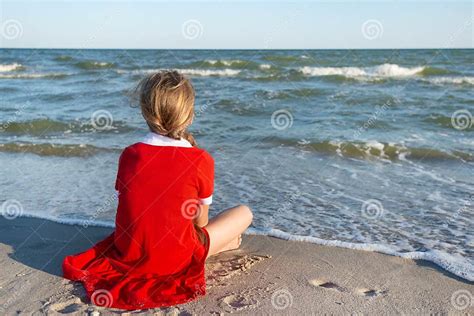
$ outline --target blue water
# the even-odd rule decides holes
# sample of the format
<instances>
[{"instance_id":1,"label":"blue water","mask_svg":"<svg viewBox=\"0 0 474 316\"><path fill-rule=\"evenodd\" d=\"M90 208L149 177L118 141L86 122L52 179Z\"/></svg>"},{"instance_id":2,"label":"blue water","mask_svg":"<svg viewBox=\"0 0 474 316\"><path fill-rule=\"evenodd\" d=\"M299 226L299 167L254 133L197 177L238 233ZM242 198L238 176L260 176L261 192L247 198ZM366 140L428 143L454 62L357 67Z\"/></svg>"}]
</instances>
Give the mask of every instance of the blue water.
<instances>
[{"instance_id":1,"label":"blue water","mask_svg":"<svg viewBox=\"0 0 474 316\"><path fill-rule=\"evenodd\" d=\"M0 179L2 211L5 216L27 215L48 218L65 222L80 222L113 225L116 204L114 186L118 157L122 148L143 138L147 129L131 96L134 87L145 74L161 69L179 69L191 78L197 93L195 121L191 129L200 145L208 150L216 159L216 187L211 214L238 203L250 204L256 216L251 232L300 239L340 246L379 251L406 257L427 259L466 279L474 280L474 171L474 138L472 120L474 113L474 50L351 50L271 51L94 50L18 50L2 49L0 53Z\"/></svg>"}]
</instances>

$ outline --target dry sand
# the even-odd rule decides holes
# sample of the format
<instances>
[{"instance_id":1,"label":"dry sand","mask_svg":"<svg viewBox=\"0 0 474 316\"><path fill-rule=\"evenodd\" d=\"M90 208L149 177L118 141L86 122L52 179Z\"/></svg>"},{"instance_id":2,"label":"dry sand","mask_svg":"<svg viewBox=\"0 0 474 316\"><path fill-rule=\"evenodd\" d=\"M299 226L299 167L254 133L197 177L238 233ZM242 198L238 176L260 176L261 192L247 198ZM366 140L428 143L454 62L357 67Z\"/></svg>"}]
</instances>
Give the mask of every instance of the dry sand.
<instances>
[{"instance_id":1,"label":"dry sand","mask_svg":"<svg viewBox=\"0 0 474 316\"><path fill-rule=\"evenodd\" d=\"M0 219L0 315L85 314L97 315L142 313L161 315L217 315L230 313L256 315L356 314L474 314L474 285L436 267L428 262L408 260L377 253L323 246L302 242L295 242L260 236L245 236L240 250L228 252L210 259L207 265L208 294L200 300L170 308L130 312L93 306L88 301L81 286L61 278L61 262L65 255L83 251L110 233L111 229L65 225L39 219L19 218L12 220Z\"/></svg>"}]
</instances>

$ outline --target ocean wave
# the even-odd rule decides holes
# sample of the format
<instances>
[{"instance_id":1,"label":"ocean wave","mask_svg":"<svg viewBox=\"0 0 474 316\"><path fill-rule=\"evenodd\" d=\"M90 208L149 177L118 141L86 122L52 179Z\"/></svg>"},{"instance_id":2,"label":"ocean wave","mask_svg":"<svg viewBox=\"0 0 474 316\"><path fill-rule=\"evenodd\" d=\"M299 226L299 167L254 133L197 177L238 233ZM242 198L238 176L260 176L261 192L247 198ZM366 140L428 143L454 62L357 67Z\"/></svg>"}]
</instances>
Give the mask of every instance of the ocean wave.
<instances>
[{"instance_id":1,"label":"ocean wave","mask_svg":"<svg viewBox=\"0 0 474 316\"><path fill-rule=\"evenodd\" d=\"M298 81L305 80L309 77L320 77L327 81L337 83L350 81L354 82L383 83L393 79L412 79L421 80L435 84L474 84L474 77L439 76L456 73L454 72L439 68L419 66L413 67L404 67L394 64L385 64L369 67L316 67L308 66L293 68L294 67L284 68L276 67L270 64L264 64L241 60L205 60L188 64L187 67L174 69L186 75L201 77L231 77L238 76L250 80L262 82L285 81ZM140 75L162 71L165 69L137 69L133 70L123 69L117 69L116 72L120 74L125 74Z\"/></svg>"},{"instance_id":2,"label":"ocean wave","mask_svg":"<svg viewBox=\"0 0 474 316\"><path fill-rule=\"evenodd\" d=\"M198 69L190 68L186 69L174 69L186 75L202 77L211 77L215 76L224 77L231 77L240 74L241 70L231 69ZM149 74L159 72L166 69L150 69L132 70L128 70L118 69L116 73L123 74L129 74L136 75Z\"/></svg>"},{"instance_id":3,"label":"ocean wave","mask_svg":"<svg viewBox=\"0 0 474 316\"><path fill-rule=\"evenodd\" d=\"M17 143L4 143L0 144L0 152L15 153L19 153L24 154L29 153L41 156L75 157L87 157L95 155L99 153L116 152L120 152L120 149L104 148L86 144L65 144L43 143L33 143L19 142Z\"/></svg>"},{"instance_id":4,"label":"ocean wave","mask_svg":"<svg viewBox=\"0 0 474 316\"><path fill-rule=\"evenodd\" d=\"M332 141L308 142L303 140L274 138L269 138L272 143L298 147L315 152L326 154L338 155L342 157L362 159L381 159L393 161L396 160L425 160L429 161L438 160L455 160L460 159L464 161L474 161L474 155L470 153L456 150L447 152L432 148L416 147L408 147L400 144L377 142L378 141L358 142Z\"/></svg>"},{"instance_id":5,"label":"ocean wave","mask_svg":"<svg viewBox=\"0 0 474 316\"><path fill-rule=\"evenodd\" d=\"M238 60L206 60L193 62L187 66L191 68L197 67L202 68L208 67L209 68L220 68L243 69L248 69L252 70L259 69L267 69L269 65L256 63L257 62L236 59Z\"/></svg>"},{"instance_id":6,"label":"ocean wave","mask_svg":"<svg viewBox=\"0 0 474 316\"><path fill-rule=\"evenodd\" d=\"M0 79L39 79L43 78L48 79L60 79L65 77L70 76L70 74L64 73L26 73L6 74L1 74L0 72Z\"/></svg>"},{"instance_id":7,"label":"ocean wave","mask_svg":"<svg viewBox=\"0 0 474 316\"><path fill-rule=\"evenodd\" d=\"M458 74L458 72L441 68L426 66L420 73L420 75L427 76L435 76L451 74Z\"/></svg>"},{"instance_id":8,"label":"ocean wave","mask_svg":"<svg viewBox=\"0 0 474 316\"><path fill-rule=\"evenodd\" d=\"M285 55L267 55L262 57L263 60L279 63L292 63L304 60L309 58L308 56L304 55L299 56Z\"/></svg>"},{"instance_id":9,"label":"ocean wave","mask_svg":"<svg viewBox=\"0 0 474 316\"><path fill-rule=\"evenodd\" d=\"M94 61L82 61L77 63L74 65L78 68L86 70L103 69L107 69L116 67L117 66L113 63L104 62Z\"/></svg>"},{"instance_id":10,"label":"ocean wave","mask_svg":"<svg viewBox=\"0 0 474 316\"><path fill-rule=\"evenodd\" d=\"M239 60L205 60L203 61L199 61L191 63L188 67L195 67L224 68L238 69L259 70L268 70L274 67L269 64L261 64L253 61Z\"/></svg>"},{"instance_id":11,"label":"ocean wave","mask_svg":"<svg viewBox=\"0 0 474 316\"><path fill-rule=\"evenodd\" d=\"M125 122L115 120L110 128L99 130L95 128L90 120L79 121L68 121L70 122L57 121L45 118L46 119L36 119L27 121L13 122L8 121L0 123L0 132L16 135L33 135L38 136L59 133L63 134L76 133L91 133L96 132L113 133L128 132L134 130L132 127L128 126Z\"/></svg>"},{"instance_id":12,"label":"ocean wave","mask_svg":"<svg viewBox=\"0 0 474 316\"><path fill-rule=\"evenodd\" d=\"M213 66L224 66L245 65L250 62L248 62L241 60L207 60L203 62Z\"/></svg>"},{"instance_id":13,"label":"ocean wave","mask_svg":"<svg viewBox=\"0 0 474 316\"><path fill-rule=\"evenodd\" d=\"M433 84L442 85L447 85L451 84L456 85L474 85L474 77L462 76L458 76L460 77L444 77L426 78L422 80Z\"/></svg>"},{"instance_id":14,"label":"ocean wave","mask_svg":"<svg viewBox=\"0 0 474 316\"><path fill-rule=\"evenodd\" d=\"M307 79L305 75L297 69L290 69L283 71L278 70L280 69L275 69L275 70L265 74L263 72L261 76L260 74L255 75L251 75L246 78L252 80L260 82L286 81L290 82L295 81L299 81Z\"/></svg>"},{"instance_id":15,"label":"ocean wave","mask_svg":"<svg viewBox=\"0 0 474 316\"><path fill-rule=\"evenodd\" d=\"M205 76L203 77L212 76L234 76L238 75L241 71L240 70L230 69L215 70L195 69L176 69L179 71L187 75L196 76Z\"/></svg>"},{"instance_id":16,"label":"ocean wave","mask_svg":"<svg viewBox=\"0 0 474 316\"><path fill-rule=\"evenodd\" d=\"M23 69L24 68L21 64L15 63L11 64L0 64L0 72L6 72Z\"/></svg>"},{"instance_id":17,"label":"ocean wave","mask_svg":"<svg viewBox=\"0 0 474 316\"><path fill-rule=\"evenodd\" d=\"M367 67L311 67L307 66L299 68L300 72L307 76L342 76L350 78L359 79L396 78L410 77L412 76L421 75L426 68L422 66L412 67L403 67L396 64L384 64L379 66Z\"/></svg>"},{"instance_id":18,"label":"ocean wave","mask_svg":"<svg viewBox=\"0 0 474 316\"><path fill-rule=\"evenodd\" d=\"M263 229L249 228L245 234L269 236L281 239L294 241L307 242L327 246L337 247L358 250L376 252L387 254L407 259L418 260L424 260L429 261L450 272L460 277L469 281L474 281L474 268L473 264L463 257L457 256L456 257L444 252L436 250L429 250L425 252L418 251L406 252L399 251L391 246L379 244L359 243L353 243L336 240L327 240L311 236L301 236L292 234L276 229Z\"/></svg>"}]
</instances>

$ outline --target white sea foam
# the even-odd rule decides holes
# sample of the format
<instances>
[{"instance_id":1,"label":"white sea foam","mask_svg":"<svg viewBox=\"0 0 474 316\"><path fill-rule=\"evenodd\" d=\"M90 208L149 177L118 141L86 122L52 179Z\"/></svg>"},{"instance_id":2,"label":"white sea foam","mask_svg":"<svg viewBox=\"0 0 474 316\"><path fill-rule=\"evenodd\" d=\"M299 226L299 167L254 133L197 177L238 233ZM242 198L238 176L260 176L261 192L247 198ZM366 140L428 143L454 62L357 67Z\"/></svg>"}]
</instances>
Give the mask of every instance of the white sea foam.
<instances>
[{"instance_id":1,"label":"white sea foam","mask_svg":"<svg viewBox=\"0 0 474 316\"><path fill-rule=\"evenodd\" d=\"M176 69L179 71L185 74L193 76L205 76L203 77L212 76L235 76L239 74L241 70L229 69L210 70L208 69Z\"/></svg>"},{"instance_id":2,"label":"white sea foam","mask_svg":"<svg viewBox=\"0 0 474 316\"><path fill-rule=\"evenodd\" d=\"M235 76L239 74L241 70L227 69L175 69L184 74L192 76L200 76L204 77L217 76L224 76L222 77L231 76ZM165 69L152 69L134 70L130 71L121 69L117 69L117 73L122 74L128 73L135 74L143 74L159 72Z\"/></svg>"},{"instance_id":3,"label":"white sea foam","mask_svg":"<svg viewBox=\"0 0 474 316\"><path fill-rule=\"evenodd\" d=\"M368 157L377 157L384 160L384 161L389 162L390 157L397 157L400 159L405 159L410 152L408 148L401 144L389 143L385 144L377 141L369 140L361 143L350 143L350 145L358 149L361 153L363 152ZM348 143L343 142L339 141L331 140L327 142L336 148L336 153L341 156L345 155L344 154L344 149L348 147ZM389 155L391 150L396 156ZM377 150L379 152L372 152L373 149Z\"/></svg>"},{"instance_id":4,"label":"white sea foam","mask_svg":"<svg viewBox=\"0 0 474 316\"><path fill-rule=\"evenodd\" d=\"M414 67L402 67L396 64L382 64L382 65L371 67L312 67L306 66L299 69L299 71L308 76L323 76L338 75L356 79L373 78L407 77L416 75L423 71L424 67L420 66Z\"/></svg>"},{"instance_id":5,"label":"white sea foam","mask_svg":"<svg viewBox=\"0 0 474 316\"><path fill-rule=\"evenodd\" d=\"M265 70L267 70L271 68L271 65L267 64L262 64L258 67L260 67L260 69Z\"/></svg>"},{"instance_id":6,"label":"white sea foam","mask_svg":"<svg viewBox=\"0 0 474 316\"><path fill-rule=\"evenodd\" d=\"M92 220L84 219L74 219L60 218L43 214L39 214L28 212L23 211L20 217L32 218L43 219L62 224L70 225L91 226L97 227L114 228L115 226L113 221Z\"/></svg>"},{"instance_id":7,"label":"white sea foam","mask_svg":"<svg viewBox=\"0 0 474 316\"><path fill-rule=\"evenodd\" d=\"M464 77L442 77L426 78L423 80L434 84L443 85L447 84L462 85L474 85L474 77L462 76Z\"/></svg>"},{"instance_id":8,"label":"white sea foam","mask_svg":"<svg viewBox=\"0 0 474 316\"><path fill-rule=\"evenodd\" d=\"M46 78L50 78L66 76L69 74L61 73L17 73L15 74L0 74L0 79L29 79Z\"/></svg>"},{"instance_id":9,"label":"white sea foam","mask_svg":"<svg viewBox=\"0 0 474 316\"><path fill-rule=\"evenodd\" d=\"M106 67L114 65L112 63L102 62L92 62L91 65L99 67Z\"/></svg>"},{"instance_id":10,"label":"white sea foam","mask_svg":"<svg viewBox=\"0 0 474 316\"><path fill-rule=\"evenodd\" d=\"M308 242L321 245L338 247L358 250L378 252L408 259L419 260L424 260L432 262L444 269L462 278L470 281L474 281L474 266L466 259L459 256L454 256L438 250L431 250L424 252L415 251L411 252L402 252L398 251L392 247L386 245L362 243L353 243L335 240L326 240L310 236L301 236L295 235L276 229L257 229L251 228L247 230L247 234L269 236L287 240Z\"/></svg>"},{"instance_id":11,"label":"white sea foam","mask_svg":"<svg viewBox=\"0 0 474 316\"><path fill-rule=\"evenodd\" d=\"M421 74L426 68L422 66L412 67L403 67L396 64L384 64L379 66L367 67L312 67L306 66L298 69L300 72L308 76L325 76L338 75L358 80L376 80L388 78L402 78L413 77ZM468 76L450 77L446 76L442 77L436 77L422 78L421 75L419 79L430 83L442 85L448 84L461 85L474 85L474 77Z\"/></svg>"},{"instance_id":12,"label":"white sea foam","mask_svg":"<svg viewBox=\"0 0 474 316\"><path fill-rule=\"evenodd\" d=\"M224 65L227 66L239 65L240 64L247 63L246 61L240 60L206 60L209 64L214 65L219 63Z\"/></svg>"},{"instance_id":13,"label":"white sea foam","mask_svg":"<svg viewBox=\"0 0 474 316\"><path fill-rule=\"evenodd\" d=\"M22 67L22 65L17 63L12 63L14 64L0 64L0 72L7 72L15 70Z\"/></svg>"},{"instance_id":14,"label":"white sea foam","mask_svg":"<svg viewBox=\"0 0 474 316\"><path fill-rule=\"evenodd\" d=\"M369 149L372 148L378 149L379 150L383 153L385 146L384 144L377 141L367 141L365 144ZM394 146L394 144L391 145Z\"/></svg>"}]
</instances>

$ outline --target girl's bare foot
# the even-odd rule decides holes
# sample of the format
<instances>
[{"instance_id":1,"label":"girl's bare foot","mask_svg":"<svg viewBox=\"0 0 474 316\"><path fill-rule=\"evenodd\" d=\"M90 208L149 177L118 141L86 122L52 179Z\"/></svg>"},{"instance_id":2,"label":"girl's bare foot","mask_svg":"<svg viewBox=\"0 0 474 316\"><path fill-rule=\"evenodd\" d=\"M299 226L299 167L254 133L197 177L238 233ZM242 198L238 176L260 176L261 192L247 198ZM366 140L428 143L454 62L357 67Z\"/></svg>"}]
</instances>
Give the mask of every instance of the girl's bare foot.
<instances>
[{"instance_id":1,"label":"girl's bare foot","mask_svg":"<svg viewBox=\"0 0 474 316\"><path fill-rule=\"evenodd\" d=\"M220 252L234 250L239 248L242 240L241 235L240 235L237 237L225 246Z\"/></svg>"}]
</instances>

